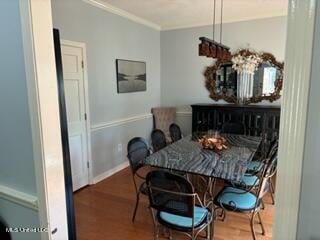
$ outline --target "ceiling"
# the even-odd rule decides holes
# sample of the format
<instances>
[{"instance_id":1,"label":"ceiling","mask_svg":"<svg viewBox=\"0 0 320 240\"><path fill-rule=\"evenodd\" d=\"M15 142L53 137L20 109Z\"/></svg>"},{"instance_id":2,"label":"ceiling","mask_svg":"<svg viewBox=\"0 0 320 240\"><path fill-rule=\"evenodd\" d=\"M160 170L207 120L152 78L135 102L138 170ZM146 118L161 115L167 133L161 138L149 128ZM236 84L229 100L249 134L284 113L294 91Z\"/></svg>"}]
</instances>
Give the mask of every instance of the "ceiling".
<instances>
[{"instance_id":1,"label":"ceiling","mask_svg":"<svg viewBox=\"0 0 320 240\"><path fill-rule=\"evenodd\" d=\"M213 0L93 0L117 9L130 15L138 18L155 25L164 30L206 25L212 24L213 6ZM278 16L283 16L287 14L287 10L288 0L224 0L224 11L223 16L224 22L232 22L256 19ZM217 0L217 12L220 12L220 0ZM220 14L217 13L217 20L220 19Z\"/></svg>"}]
</instances>

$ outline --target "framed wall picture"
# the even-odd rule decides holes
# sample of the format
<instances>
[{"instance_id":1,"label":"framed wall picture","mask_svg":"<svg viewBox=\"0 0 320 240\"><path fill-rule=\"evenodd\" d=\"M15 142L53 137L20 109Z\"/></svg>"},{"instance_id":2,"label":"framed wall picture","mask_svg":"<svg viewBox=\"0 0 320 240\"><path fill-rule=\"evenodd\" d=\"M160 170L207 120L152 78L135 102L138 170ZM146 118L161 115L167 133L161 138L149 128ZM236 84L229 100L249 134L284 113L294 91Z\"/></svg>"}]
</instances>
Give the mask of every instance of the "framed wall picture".
<instances>
[{"instance_id":1,"label":"framed wall picture","mask_svg":"<svg viewBox=\"0 0 320 240\"><path fill-rule=\"evenodd\" d=\"M117 59L116 61L117 79L117 89L118 93L126 93L133 92L146 91L146 62Z\"/></svg>"}]
</instances>

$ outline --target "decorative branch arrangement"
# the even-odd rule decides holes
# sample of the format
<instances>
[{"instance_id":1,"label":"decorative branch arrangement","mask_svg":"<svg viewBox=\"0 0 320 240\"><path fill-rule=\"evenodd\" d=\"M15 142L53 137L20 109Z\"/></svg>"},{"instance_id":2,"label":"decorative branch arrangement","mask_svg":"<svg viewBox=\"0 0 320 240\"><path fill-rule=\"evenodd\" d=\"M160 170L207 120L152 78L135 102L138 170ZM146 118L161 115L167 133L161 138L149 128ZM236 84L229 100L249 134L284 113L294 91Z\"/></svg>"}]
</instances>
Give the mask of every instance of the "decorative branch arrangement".
<instances>
[{"instance_id":1,"label":"decorative branch arrangement","mask_svg":"<svg viewBox=\"0 0 320 240\"><path fill-rule=\"evenodd\" d=\"M261 64L263 60L260 54L259 53L251 52L244 50L236 54L231 58L232 64L233 62L232 68L236 70L239 73L243 73L252 74L252 76L257 69L260 63Z\"/></svg>"}]
</instances>

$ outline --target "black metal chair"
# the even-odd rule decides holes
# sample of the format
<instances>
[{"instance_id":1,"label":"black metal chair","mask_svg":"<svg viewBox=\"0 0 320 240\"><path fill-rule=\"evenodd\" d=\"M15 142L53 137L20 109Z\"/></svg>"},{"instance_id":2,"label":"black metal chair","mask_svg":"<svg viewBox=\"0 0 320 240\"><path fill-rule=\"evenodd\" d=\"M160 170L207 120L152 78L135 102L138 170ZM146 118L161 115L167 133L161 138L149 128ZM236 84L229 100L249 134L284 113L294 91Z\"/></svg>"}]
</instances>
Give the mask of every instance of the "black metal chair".
<instances>
[{"instance_id":1,"label":"black metal chair","mask_svg":"<svg viewBox=\"0 0 320 240\"><path fill-rule=\"evenodd\" d=\"M255 216L257 215L259 220L259 224L261 225L262 235L264 235L265 231L261 217L259 213L263 206L263 202L262 200L266 193L268 193L270 188L270 180L276 171L277 161L277 152L274 152L268 162L265 166L261 171L261 175L256 181L260 182L257 188L255 184L251 187L246 187L246 188L234 186L227 186L222 189L217 195L214 200L215 205L217 206L216 210L220 208L224 212L229 211L241 213L251 214L250 223L252 236L254 240L256 239L256 235L254 225Z\"/></svg>"},{"instance_id":2,"label":"black metal chair","mask_svg":"<svg viewBox=\"0 0 320 240\"><path fill-rule=\"evenodd\" d=\"M256 175L260 172L263 167L272 156L274 153L278 151L278 139L274 139L270 144L267 152L266 157L261 160L255 160L251 162L248 166L247 172L246 173L246 177L248 180L256 178L255 174ZM272 182L272 180L270 177L269 182L270 186L269 190L271 197L272 202L273 206L275 204L275 200L274 193L275 193L274 186Z\"/></svg>"},{"instance_id":3,"label":"black metal chair","mask_svg":"<svg viewBox=\"0 0 320 240\"><path fill-rule=\"evenodd\" d=\"M173 143L174 142L175 142L181 139L182 137L181 129L180 128L177 124L173 123L172 123L169 128L170 135Z\"/></svg>"},{"instance_id":4,"label":"black metal chair","mask_svg":"<svg viewBox=\"0 0 320 240\"><path fill-rule=\"evenodd\" d=\"M186 178L164 171L157 170L149 172L146 178L146 182L148 187L149 201L154 224L154 238L158 240L158 223L170 230L170 239L171 237L171 230L180 232L188 236L190 239L195 240L199 236L202 231L206 230L206 238L210 240L212 236L211 231L211 225L213 217L212 212L213 207L211 202L211 208L203 206L197 193L195 193L193 186Z\"/></svg>"},{"instance_id":5,"label":"black metal chair","mask_svg":"<svg viewBox=\"0 0 320 240\"><path fill-rule=\"evenodd\" d=\"M142 167L141 160L145 159L146 157L150 155L149 147L147 141L144 139L140 137L135 137L128 142L127 149L127 153L128 151L127 157L129 161L132 173L134 185L136 192L136 202L132 220L134 222L139 203L140 193L147 195L147 187L145 181L145 177L139 175L137 171ZM138 184L137 179L136 180L137 176L142 182L143 183Z\"/></svg>"},{"instance_id":6,"label":"black metal chair","mask_svg":"<svg viewBox=\"0 0 320 240\"><path fill-rule=\"evenodd\" d=\"M245 134L245 127L243 123L239 122L231 122L231 121L223 124L222 129L221 128L222 133L231 134L237 134L241 135Z\"/></svg>"},{"instance_id":7,"label":"black metal chair","mask_svg":"<svg viewBox=\"0 0 320 240\"><path fill-rule=\"evenodd\" d=\"M159 129L154 129L151 134L151 138L152 142L153 152L156 152L167 146L166 138L164 133Z\"/></svg>"},{"instance_id":8,"label":"black metal chair","mask_svg":"<svg viewBox=\"0 0 320 240\"><path fill-rule=\"evenodd\" d=\"M274 139L274 140L270 142L269 147L264 157L263 155L260 159L256 159L252 161L251 161L246 172L250 174L255 174L259 172L261 170L267 159L269 159L276 150L277 152L278 146L278 139Z\"/></svg>"}]
</instances>

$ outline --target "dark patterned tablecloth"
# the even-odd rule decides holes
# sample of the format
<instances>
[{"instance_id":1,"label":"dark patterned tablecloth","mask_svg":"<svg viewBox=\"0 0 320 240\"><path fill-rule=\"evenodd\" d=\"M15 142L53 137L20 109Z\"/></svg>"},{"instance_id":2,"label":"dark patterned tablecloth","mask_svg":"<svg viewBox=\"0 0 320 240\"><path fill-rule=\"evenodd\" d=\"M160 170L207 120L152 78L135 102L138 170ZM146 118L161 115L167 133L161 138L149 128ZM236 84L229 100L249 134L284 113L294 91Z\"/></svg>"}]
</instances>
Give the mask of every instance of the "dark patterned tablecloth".
<instances>
[{"instance_id":1,"label":"dark patterned tablecloth","mask_svg":"<svg viewBox=\"0 0 320 240\"><path fill-rule=\"evenodd\" d=\"M143 164L173 170L196 174L228 180L237 181L244 175L248 165L251 161L261 142L262 138L242 135L223 135L227 140L228 149L218 154L211 150L204 150L194 137L190 135L172 144L171 144L157 152L152 154L142 161Z\"/></svg>"}]
</instances>

